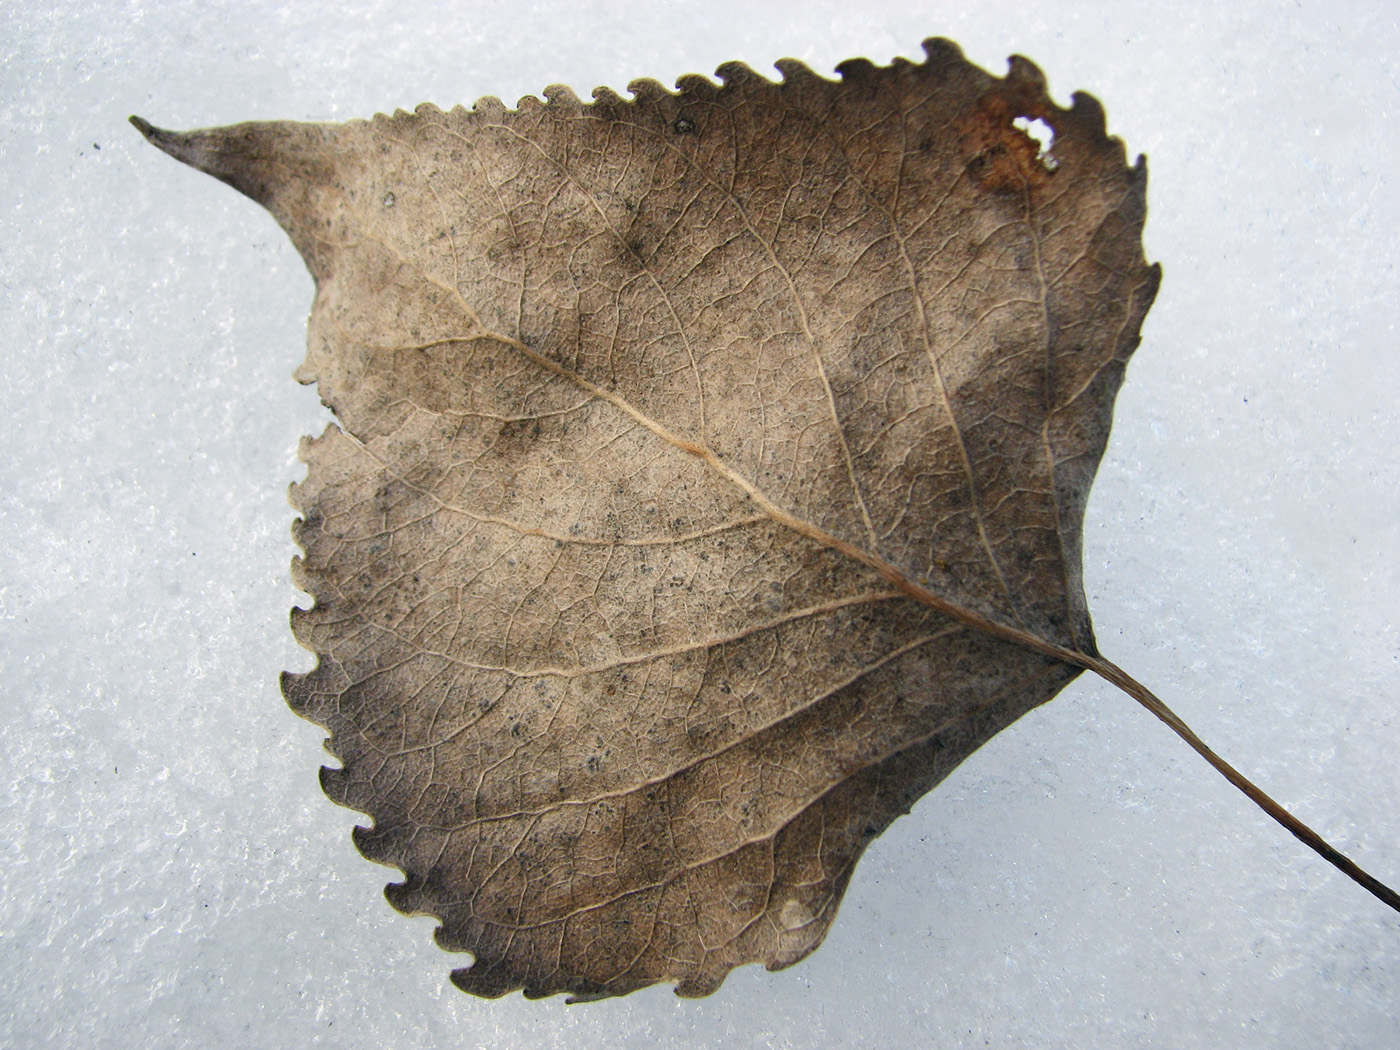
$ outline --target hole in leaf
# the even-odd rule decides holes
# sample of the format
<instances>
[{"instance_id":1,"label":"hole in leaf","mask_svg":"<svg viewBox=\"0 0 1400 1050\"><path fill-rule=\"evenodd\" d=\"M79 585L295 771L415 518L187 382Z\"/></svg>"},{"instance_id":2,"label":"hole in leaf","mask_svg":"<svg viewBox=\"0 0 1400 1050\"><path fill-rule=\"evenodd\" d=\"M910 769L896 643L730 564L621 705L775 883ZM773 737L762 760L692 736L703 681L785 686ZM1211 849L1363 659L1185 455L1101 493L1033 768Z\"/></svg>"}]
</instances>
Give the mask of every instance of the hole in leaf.
<instances>
[{"instance_id":1,"label":"hole in leaf","mask_svg":"<svg viewBox=\"0 0 1400 1050\"><path fill-rule=\"evenodd\" d=\"M1054 139L1054 129L1042 119L1019 116L1013 120L1013 126L1025 134L1036 143L1038 148L1037 159L1048 171L1055 171L1059 166L1051 151Z\"/></svg>"}]
</instances>

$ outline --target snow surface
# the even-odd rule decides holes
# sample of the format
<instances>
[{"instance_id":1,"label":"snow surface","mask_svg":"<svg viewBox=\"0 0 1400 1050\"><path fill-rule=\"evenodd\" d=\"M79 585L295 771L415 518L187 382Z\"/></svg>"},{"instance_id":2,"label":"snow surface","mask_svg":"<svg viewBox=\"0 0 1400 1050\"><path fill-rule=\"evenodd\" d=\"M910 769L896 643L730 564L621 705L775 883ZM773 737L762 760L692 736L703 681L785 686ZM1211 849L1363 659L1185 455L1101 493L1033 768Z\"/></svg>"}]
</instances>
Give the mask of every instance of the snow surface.
<instances>
[{"instance_id":1,"label":"snow surface","mask_svg":"<svg viewBox=\"0 0 1400 1050\"><path fill-rule=\"evenodd\" d=\"M0 15L0 777L0 1045L8 1047L303 1047L1392 1047L1400 1044L1400 918L1299 846L1126 697L1084 679L985 747L869 850L825 947L789 971L738 970L712 999L680 1002L665 987L594 1005L473 999L452 989L428 920L399 917L379 896L391 873L358 857L349 840L357 816L326 801L316 783L321 732L283 706L275 675L311 664L291 640L287 483L301 475L294 443L325 423L314 393L293 383L312 284L287 239L255 204L151 149L125 121L130 112L178 129L259 118L342 119L400 107L608 85L793 56L826 73L847 56L920 58L923 37L945 34L998 74L1013 51L1038 61L1058 98L1087 89L1106 104L1111 130L1150 158L1148 254L1166 273L1126 383L1087 521L1086 574L1102 650L1153 687L1223 753L1381 879L1400 882L1400 460L1397 239L1400 228L1400 37L1393 5L1346 3L802 3L240 3L8 4Z\"/></svg>"}]
</instances>

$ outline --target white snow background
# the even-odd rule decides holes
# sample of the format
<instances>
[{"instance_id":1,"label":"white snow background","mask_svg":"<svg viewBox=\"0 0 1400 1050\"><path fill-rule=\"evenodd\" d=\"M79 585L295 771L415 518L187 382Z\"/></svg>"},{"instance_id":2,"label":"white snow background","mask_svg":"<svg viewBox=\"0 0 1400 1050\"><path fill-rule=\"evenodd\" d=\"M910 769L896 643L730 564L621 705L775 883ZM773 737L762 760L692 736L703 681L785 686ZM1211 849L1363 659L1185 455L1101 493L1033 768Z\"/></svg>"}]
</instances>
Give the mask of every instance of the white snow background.
<instances>
[{"instance_id":1,"label":"white snow background","mask_svg":"<svg viewBox=\"0 0 1400 1050\"><path fill-rule=\"evenodd\" d=\"M177 130L271 117L322 121L574 87L676 77L737 58L775 77L774 59L795 56L826 76L845 57L922 59L922 39L943 34L998 76L1013 51L1037 61L1062 105L1079 89L1103 101L1112 132L1150 159L1148 252L1165 277L1125 383L1086 523L1086 579L1102 651L1161 694L1218 750L1380 879L1400 884L1400 355L1397 351L1400 122L1400 35L1391 3L724 2L497 3L207 2L5 5L0 22L0 1042L6 1048L336 1047L1074 1047L1378 1048L1400 1046L1400 918L1296 843L1131 700L1086 677L987 745L868 851L825 946L789 971L738 970L712 999L681 1002L665 986L600 1004L471 999L447 983L454 957L431 945L432 920L400 917L379 894L395 873L361 859L349 840L358 815L330 804L317 787L321 732L284 706L276 674L312 663L291 639L287 484L303 475L294 444L326 421L314 392L293 383L313 285L287 238L255 203L153 150L125 120L131 112Z\"/></svg>"}]
</instances>

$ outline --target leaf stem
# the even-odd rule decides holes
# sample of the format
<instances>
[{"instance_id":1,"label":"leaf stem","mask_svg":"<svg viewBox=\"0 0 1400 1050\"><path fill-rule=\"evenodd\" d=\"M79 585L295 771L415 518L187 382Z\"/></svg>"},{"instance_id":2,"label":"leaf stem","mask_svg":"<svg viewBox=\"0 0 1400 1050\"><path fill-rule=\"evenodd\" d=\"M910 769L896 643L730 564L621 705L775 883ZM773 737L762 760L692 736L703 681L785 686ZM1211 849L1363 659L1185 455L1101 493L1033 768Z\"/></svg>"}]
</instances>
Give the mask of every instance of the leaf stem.
<instances>
[{"instance_id":1,"label":"leaf stem","mask_svg":"<svg viewBox=\"0 0 1400 1050\"><path fill-rule=\"evenodd\" d=\"M1246 796L1303 843L1389 907L1400 913L1400 894L1375 878L1329 844L1317 833L1285 809L1266 793L1208 747L1179 716L1154 694L1112 662L1100 657L1090 657L1081 664L1131 696L1162 721Z\"/></svg>"}]
</instances>

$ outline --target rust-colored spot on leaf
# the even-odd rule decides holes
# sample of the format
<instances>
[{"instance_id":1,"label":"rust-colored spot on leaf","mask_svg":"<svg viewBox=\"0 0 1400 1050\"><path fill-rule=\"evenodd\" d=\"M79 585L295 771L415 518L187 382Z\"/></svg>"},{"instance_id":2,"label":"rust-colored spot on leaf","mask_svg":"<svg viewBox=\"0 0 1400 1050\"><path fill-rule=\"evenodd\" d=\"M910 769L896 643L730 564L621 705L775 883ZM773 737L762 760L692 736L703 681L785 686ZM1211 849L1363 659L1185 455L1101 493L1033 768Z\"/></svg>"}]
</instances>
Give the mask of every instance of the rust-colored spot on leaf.
<instances>
[{"instance_id":1,"label":"rust-colored spot on leaf","mask_svg":"<svg viewBox=\"0 0 1400 1050\"><path fill-rule=\"evenodd\" d=\"M1039 145L1032 137L1015 125L1016 118L1024 116L1001 93L989 92L981 98L971 112L956 122L967 158L967 172L980 186L992 192L1024 194L1045 187L1052 179L1055 170L1048 165Z\"/></svg>"}]
</instances>

